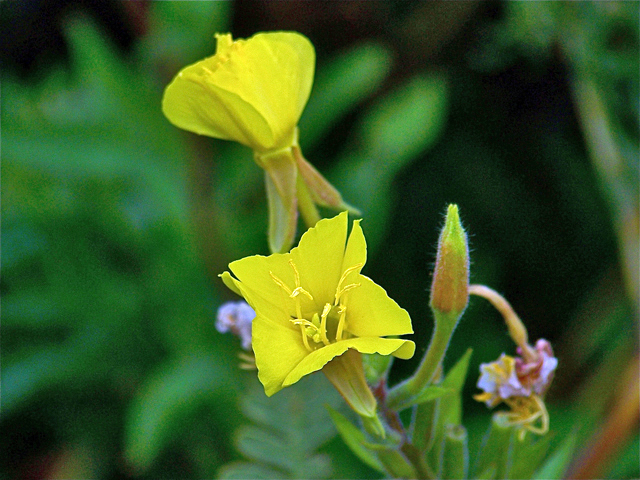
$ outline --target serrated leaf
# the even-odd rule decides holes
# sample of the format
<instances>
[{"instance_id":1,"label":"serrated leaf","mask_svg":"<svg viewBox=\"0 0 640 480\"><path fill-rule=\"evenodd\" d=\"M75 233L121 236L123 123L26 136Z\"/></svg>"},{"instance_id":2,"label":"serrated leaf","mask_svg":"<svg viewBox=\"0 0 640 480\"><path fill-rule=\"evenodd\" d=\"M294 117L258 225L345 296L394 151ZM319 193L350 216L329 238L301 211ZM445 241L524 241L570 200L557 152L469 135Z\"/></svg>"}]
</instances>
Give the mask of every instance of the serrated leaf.
<instances>
[{"instance_id":1,"label":"serrated leaf","mask_svg":"<svg viewBox=\"0 0 640 480\"><path fill-rule=\"evenodd\" d=\"M324 405L328 404L335 408L344 405L341 397L323 375L309 375L293 386L287 388L268 398L256 378L252 378L252 385L242 400L242 409L245 415L254 424L244 426L239 429L236 438L236 444L239 451L254 464L272 471L276 466L281 472L277 478L326 478L331 474L332 468L330 458L325 455L316 453L318 448L335 436L336 432Z\"/></svg>"},{"instance_id":2,"label":"serrated leaf","mask_svg":"<svg viewBox=\"0 0 640 480\"><path fill-rule=\"evenodd\" d=\"M367 449L364 444L366 440L364 433L354 425L344 416L327 405L327 409L343 441L362 462L374 469L384 474L386 471L374 453Z\"/></svg>"},{"instance_id":3,"label":"serrated leaf","mask_svg":"<svg viewBox=\"0 0 640 480\"><path fill-rule=\"evenodd\" d=\"M182 420L201 406L203 402L215 400L233 393L234 384L230 382L230 375L225 375L226 368L216 356L206 354L183 358L177 363L165 365L157 374L151 377L143 387L141 393L134 400L129 409L125 434L125 458L137 470L144 471L150 466L162 449L182 428Z\"/></svg>"}]
</instances>

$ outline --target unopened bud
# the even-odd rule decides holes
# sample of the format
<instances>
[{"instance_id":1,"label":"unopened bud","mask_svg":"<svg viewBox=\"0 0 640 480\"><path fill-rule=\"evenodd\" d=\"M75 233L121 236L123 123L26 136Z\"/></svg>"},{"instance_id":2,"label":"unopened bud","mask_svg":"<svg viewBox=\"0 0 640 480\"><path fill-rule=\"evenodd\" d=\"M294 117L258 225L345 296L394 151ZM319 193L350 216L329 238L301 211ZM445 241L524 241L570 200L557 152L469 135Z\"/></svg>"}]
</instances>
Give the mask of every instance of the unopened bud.
<instances>
[{"instance_id":1,"label":"unopened bud","mask_svg":"<svg viewBox=\"0 0 640 480\"><path fill-rule=\"evenodd\" d=\"M461 315L468 303L469 270L469 259L467 237L459 218L457 205L449 204L444 226L439 237L437 256L431 290L431 308L441 313Z\"/></svg>"}]
</instances>

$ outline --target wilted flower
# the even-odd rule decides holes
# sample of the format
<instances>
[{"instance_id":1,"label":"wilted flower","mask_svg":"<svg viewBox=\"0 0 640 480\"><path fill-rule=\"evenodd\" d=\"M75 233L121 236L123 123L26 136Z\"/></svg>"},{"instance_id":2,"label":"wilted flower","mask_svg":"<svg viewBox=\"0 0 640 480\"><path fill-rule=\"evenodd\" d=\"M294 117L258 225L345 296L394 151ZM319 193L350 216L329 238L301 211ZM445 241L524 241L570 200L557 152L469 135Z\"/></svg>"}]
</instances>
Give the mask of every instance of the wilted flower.
<instances>
[{"instance_id":1,"label":"wilted flower","mask_svg":"<svg viewBox=\"0 0 640 480\"><path fill-rule=\"evenodd\" d=\"M497 361L480 365L481 375L476 386L485 392L475 395L474 399L485 402L490 408L504 402L513 410L507 414L512 423L520 426L524 429L537 433L545 433L548 428L548 415L542 399L552 380L558 361L554 356L549 342L541 338L536 344L535 351L535 357L527 360L519 357L512 357L503 353ZM534 426L539 419L542 426Z\"/></svg>"},{"instance_id":2,"label":"wilted flower","mask_svg":"<svg viewBox=\"0 0 640 480\"><path fill-rule=\"evenodd\" d=\"M355 221L347 243L347 212L333 218L321 220L303 235L298 246L285 254L276 254L266 257L256 255L232 262L229 266L236 278L226 271L221 276L226 285L244 298L255 310L257 315L253 323L253 346L260 379L268 396L296 382L305 375L322 369L334 359L344 356L352 363L359 362L358 371L362 372L360 356L344 355L347 351L371 354L393 355L405 359L412 357L416 346L412 341L385 337L413 333L409 314L387 295L386 291L360 272L366 261L366 244L359 221ZM338 370L332 365L332 375Z\"/></svg>"}]
</instances>

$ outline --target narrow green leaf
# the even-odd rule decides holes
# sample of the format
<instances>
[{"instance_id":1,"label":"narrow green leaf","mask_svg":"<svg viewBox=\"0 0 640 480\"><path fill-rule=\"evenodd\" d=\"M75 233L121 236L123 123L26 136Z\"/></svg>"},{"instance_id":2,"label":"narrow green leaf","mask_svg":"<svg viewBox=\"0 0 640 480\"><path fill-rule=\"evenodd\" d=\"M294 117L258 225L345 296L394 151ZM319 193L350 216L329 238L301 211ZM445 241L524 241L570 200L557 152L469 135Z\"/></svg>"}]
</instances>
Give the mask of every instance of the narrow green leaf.
<instances>
[{"instance_id":1,"label":"narrow green leaf","mask_svg":"<svg viewBox=\"0 0 640 480\"><path fill-rule=\"evenodd\" d=\"M378 459L384 466L386 472L392 476L392 478L418 478L416 471L412 465L405 456L398 448L398 446L366 443L364 445L368 448L375 451Z\"/></svg>"},{"instance_id":2,"label":"narrow green leaf","mask_svg":"<svg viewBox=\"0 0 640 480\"><path fill-rule=\"evenodd\" d=\"M453 367L448 372L440 386L444 388L452 389L458 393L446 402L442 409L442 421L446 423L455 424L460 424L462 420L462 401L460 393L463 389L468 370L470 360L472 353L472 349L468 349Z\"/></svg>"},{"instance_id":3,"label":"narrow green leaf","mask_svg":"<svg viewBox=\"0 0 640 480\"><path fill-rule=\"evenodd\" d=\"M536 480L563 478L565 472L571 459L576 446L577 440L576 432L573 432L567 436L563 442L546 461L535 473L532 478Z\"/></svg>"},{"instance_id":4,"label":"narrow green leaf","mask_svg":"<svg viewBox=\"0 0 640 480\"><path fill-rule=\"evenodd\" d=\"M373 452L365 447L364 444L366 439L364 433L350 422L346 417L329 406L325 405L342 439L355 455L367 465L376 470L382 473L386 473L386 470Z\"/></svg>"},{"instance_id":5,"label":"narrow green leaf","mask_svg":"<svg viewBox=\"0 0 640 480\"><path fill-rule=\"evenodd\" d=\"M534 435L529 435L522 441L516 441L514 444L514 459L509 474L509 478L516 479L531 478L533 474L541 465L548 451L550 441L552 437L548 435L542 437L538 437Z\"/></svg>"},{"instance_id":6,"label":"narrow green leaf","mask_svg":"<svg viewBox=\"0 0 640 480\"><path fill-rule=\"evenodd\" d=\"M449 424L456 425L461 424L462 418L462 402L461 393L466 377L472 352L469 348L449 371L439 386L445 388L452 389L455 393L449 395L445 401L440 401L438 414L436 422L433 447L429 454L429 459L433 465L441 465L442 459L442 453L440 450L443 440L445 432L445 425ZM423 419L417 418L416 421L419 422ZM420 426L417 428L421 429L424 427Z\"/></svg>"},{"instance_id":7,"label":"narrow green leaf","mask_svg":"<svg viewBox=\"0 0 640 480\"><path fill-rule=\"evenodd\" d=\"M508 424L505 417L499 414L494 414L492 420L490 428L484 439L474 466L471 473L472 478L489 471L495 471L494 478L507 478L507 474L513 457L513 443L516 441L514 427Z\"/></svg>"},{"instance_id":8,"label":"narrow green leaf","mask_svg":"<svg viewBox=\"0 0 640 480\"><path fill-rule=\"evenodd\" d=\"M394 410L401 411L412 406L432 401L445 396L452 395L458 391L453 388L449 388L438 385L429 385L422 390L415 398L409 398L406 402L400 403L396 406L394 406Z\"/></svg>"}]
</instances>

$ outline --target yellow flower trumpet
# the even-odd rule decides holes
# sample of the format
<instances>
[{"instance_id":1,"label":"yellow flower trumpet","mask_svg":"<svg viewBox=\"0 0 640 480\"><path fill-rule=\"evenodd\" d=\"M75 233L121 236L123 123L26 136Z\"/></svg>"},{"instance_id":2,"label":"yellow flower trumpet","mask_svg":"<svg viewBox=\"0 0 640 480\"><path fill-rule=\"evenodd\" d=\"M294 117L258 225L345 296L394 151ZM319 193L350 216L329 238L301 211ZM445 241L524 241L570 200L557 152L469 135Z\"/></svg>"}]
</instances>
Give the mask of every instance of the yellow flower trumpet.
<instances>
[{"instance_id":1,"label":"yellow flower trumpet","mask_svg":"<svg viewBox=\"0 0 640 480\"><path fill-rule=\"evenodd\" d=\"M314 204L341 209L348 209L338 192L303 157L299 147L297 125L312 88L315 66L315 49L306 37L295 32L259 33L248 39L233 40L231 34L218 34L216 54L182 69L165 90L162 106L165 116L177 127L202 135L238 142L252 149L256 163L266 171L265 175L270 215L269 239L272 252L283 252L289 249L295 236L298 208L309 225L314 225L319 218Z\"/></svg>"},{"instance_id":2,"label":"yellow flower trumpet","mask_svg":"<svg viewBox=\"0 0 640 480\"><path fill-rule=\"evenodd\" d=\"M321 220L303 235L298 246L285 254L274 254L268 257L256 255L232 262L229 266L235 277L225 271L221 276L226 285L245 299L256 313L252 328L252 342L260 380L269 396L301 379L305 375L322 370L354 409L363 416L371 417L375 415L376 402L365 382L360 353L390 355L405 359L412 358L416 345L410 340L383 337L413 333L409 315L382 288L360 272L366 261L366 243L359 221L355 221L347 243L347 213L343 212L334 218Z\"/></svg>"}]
</instances>

